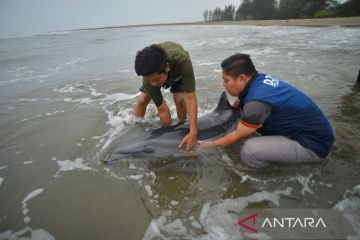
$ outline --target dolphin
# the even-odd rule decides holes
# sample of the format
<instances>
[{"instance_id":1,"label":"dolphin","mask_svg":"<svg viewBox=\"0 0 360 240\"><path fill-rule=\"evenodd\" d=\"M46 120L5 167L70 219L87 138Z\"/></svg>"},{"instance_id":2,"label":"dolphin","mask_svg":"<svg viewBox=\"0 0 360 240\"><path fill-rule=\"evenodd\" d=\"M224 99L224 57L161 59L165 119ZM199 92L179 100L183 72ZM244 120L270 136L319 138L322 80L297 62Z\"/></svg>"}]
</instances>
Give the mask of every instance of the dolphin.
<instances>
[{"instance_id":1,"label":"dolphin","mask_svg":"<svg viewBox=\"0 0 360 240\"><path fill-rule=\"evenodd\" d=\"M167 127L161 127L146 131L135 136L124 137L119 145L108 157L104 162L108 163L127 157L152 156L168 156L187 152L179 147L179 144L184 136L189 132L189 122L184 123L180 123ZM198 140L201 141L212 139L223 135L230 130L233 125L239 118L240 110L232 107L224 90L220 98L217 106L213 112L207 115L200 117L197 122L198 132Z\"/></svg>"}]
</instances>

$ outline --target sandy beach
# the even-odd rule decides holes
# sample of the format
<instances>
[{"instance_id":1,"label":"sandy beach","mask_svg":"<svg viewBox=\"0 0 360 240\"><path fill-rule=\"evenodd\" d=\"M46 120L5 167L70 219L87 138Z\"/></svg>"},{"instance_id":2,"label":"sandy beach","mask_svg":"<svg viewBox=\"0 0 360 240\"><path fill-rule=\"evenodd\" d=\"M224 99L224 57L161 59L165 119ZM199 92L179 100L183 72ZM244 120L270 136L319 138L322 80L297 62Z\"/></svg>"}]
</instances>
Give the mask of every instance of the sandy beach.
<instances>
[{"instance_id":1,"label":"sandy beach","mask_svg":"<svg viewBox=\"0 0 360 240\"><path fill-rule=\"evenodd\" d=\"M130 25L116 26L112 26L96 28L76 29L77 30L105 29L112 28L125 28L142 27L165 26L188 25L246 25L269 26L329 26L355 27L360 26L360 16L358 17L331 18L296 19L262 20L251 20L229 21L203 22L204 21L198 22L169 23L149 24Z\"/></svg>"},{"instance_id":2,"label":"sandy beach","mask_svg":"<svg viewBox=\"0 0 360 240\"><path fill-rule=\"evenodd\" d=\"M360 26L360 17L349 17L345 18L327 18L305 19L294 19L272 20L253 20L233 21L211 22L207 22L202 24L224 24L245 25L249 25L272 26L276 25L285 26Z\"/></svg>"}]
</instances>

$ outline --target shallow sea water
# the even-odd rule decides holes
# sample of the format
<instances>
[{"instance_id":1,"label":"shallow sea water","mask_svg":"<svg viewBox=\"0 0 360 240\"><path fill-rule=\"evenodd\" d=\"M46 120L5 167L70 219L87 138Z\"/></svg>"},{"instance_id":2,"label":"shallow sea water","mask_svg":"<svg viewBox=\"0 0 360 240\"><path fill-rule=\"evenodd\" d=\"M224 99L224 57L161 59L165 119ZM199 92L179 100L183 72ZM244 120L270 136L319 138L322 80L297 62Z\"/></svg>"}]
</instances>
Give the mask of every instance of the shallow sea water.
<instances>
[{"instance_id":1,"label":"shallow sea water","mask_svg":"<svg viewBox=\"0 0 360 240\"><path fill-rule=\"evenodd\" d=\"M360 207L360 142L360 87L355 85L360 63L360 28L325 27L221 26L173 26L75 31L0 38L0 239L232 239L243 238L236 223L236 214L246 208L327 208ZM102 160L114 149L121 138L159 125L154 106L150 106L144 120L137 120L130 117L141 81L133 71L134 56L138 50L153 43L169 40L177 41L190 53L196 76L200 117L213 110L223 89L220 64L223 59L236 52L243 52L251 55L259 71L268 73L292 84L310 96L329 118L336 135L336 142L329 156L323 163L288 166L273 166L259 171L242 165L239 155L241 143L227 149L221 149L184 158L166 157L125 159L110 165L103 164ZM163 92L175 119L176 112L170 92ZM355 228L359 229L359 222L353 222ZM236 213L228 213L235 208Z\"/></svg>"}]
</instances>

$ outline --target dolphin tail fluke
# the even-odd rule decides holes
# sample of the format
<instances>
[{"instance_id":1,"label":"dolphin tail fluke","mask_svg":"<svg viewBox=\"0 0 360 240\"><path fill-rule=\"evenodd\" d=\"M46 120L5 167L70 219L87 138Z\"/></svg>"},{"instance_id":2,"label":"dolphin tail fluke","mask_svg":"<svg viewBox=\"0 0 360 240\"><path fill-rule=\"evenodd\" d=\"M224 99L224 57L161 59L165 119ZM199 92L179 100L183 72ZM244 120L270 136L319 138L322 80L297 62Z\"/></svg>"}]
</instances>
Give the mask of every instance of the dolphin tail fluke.
<instances>
[{"instance_id":1,"label":"dolphin tail fluke","mask_svg":"<svg viewBox=\"0 0 360 240\"><path fill-rule=\"evenodd\" d=\"M232 109L232 107L228 99L225 91L223 91L221 95L217 106L215 110L213 111L216 111Z\"/></svg>"}]
</instances>

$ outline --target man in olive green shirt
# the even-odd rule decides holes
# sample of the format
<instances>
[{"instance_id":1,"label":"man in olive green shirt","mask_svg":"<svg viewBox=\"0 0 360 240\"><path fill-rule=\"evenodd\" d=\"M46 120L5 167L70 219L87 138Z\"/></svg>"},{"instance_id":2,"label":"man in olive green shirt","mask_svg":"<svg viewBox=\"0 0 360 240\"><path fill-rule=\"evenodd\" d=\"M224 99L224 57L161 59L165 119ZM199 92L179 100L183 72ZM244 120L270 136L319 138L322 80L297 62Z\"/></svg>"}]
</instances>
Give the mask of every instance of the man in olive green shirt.
<instances>
[{"instance_id":1,"label":"man in olive green shirt","mask_svg":"<svg viewBox=\"0 0 360 240\"><path fill-rule=\"evenodd\" d=\"M173 94L173 98L175 103L179 122L184 122L188 114L189 120L190 130L180 143L178 147L186 146L186 150L193 150L197 142L197 102L195 90L195 79L192 64L188 52L184 50L182 46L174 42L165 42L158 44L153 44L139 51L136 56L135 63L135 70L138 76L143 76L143 86L139 89L141 93L134 108L133 114L137 117L144 117L147 106L152 99L157 108L160 121L164 127L172 124L172 120L168 105L164 100L161 91L161 87L170 89Z\"/></svg>"}]
</instances>

